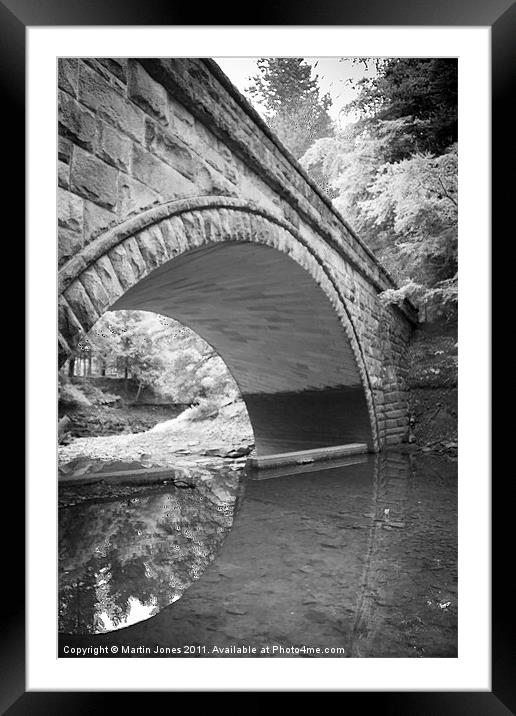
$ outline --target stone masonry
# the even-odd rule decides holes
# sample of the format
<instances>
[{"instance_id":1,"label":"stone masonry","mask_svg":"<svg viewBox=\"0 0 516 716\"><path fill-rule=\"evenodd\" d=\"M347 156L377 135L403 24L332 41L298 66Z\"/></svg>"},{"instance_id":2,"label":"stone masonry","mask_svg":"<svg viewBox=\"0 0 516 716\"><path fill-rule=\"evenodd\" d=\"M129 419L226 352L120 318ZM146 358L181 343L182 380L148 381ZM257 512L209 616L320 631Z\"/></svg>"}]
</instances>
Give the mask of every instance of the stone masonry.
<instances>
[{"instance_id":1,"label":"stone masonry","mask_svg":"<svg viewBox=\"0 0 516 716\"><path fill-rule=\"evenodd\" d=\"M300 337L323 325L330 326L334 316L339 328L328 328L328 346L343 345L342 386L352 386L355 376L363 391L371 425L371 447L376 449L400 442L406 436L408 422L405 386L405 353L416 315L409 303L397 308L381 303L378 293L394 286L393 280L211 59L72 59L59 60L58 231L60 363L106 310L111 308L152 306L154 311L173 304L211 337L228 364L244 381L245 349L259 329L269 350L276 322L287 316L298 325L297 356L303 349ZM208 325L202 315L203 285L213 286L216 277L210 273L210 247L226 248L237 242L276 251L282 271L275 271L267 253L242 254L243 266L257 261L262 274L249 268L242 281L233 284L230 273L224 275L233 306L241 302L241 332L223 325L224 311ZM311 345L304 364L299 365L283 339L278 338L278 355L288 369L281 379L282 391L288 374L307 375L307 388L319 387L315 376L331 370L326 348L318 358ZM193 253L202 261L203 274L196 276L190 263L191 285L198 285L198 300L184 288L172 297L158 292L158 277L175 265L167 275L179 287L178 258ZM316 288L313 298L296 269L280 261L280 254L304 269ZM265 286L278 297L274 315L264 300ZM299 287L281 297L282 276ZM255 328L244 318L258 312ZM281 360L272 365L279 376Z\"/></svg>"}]
</instances>

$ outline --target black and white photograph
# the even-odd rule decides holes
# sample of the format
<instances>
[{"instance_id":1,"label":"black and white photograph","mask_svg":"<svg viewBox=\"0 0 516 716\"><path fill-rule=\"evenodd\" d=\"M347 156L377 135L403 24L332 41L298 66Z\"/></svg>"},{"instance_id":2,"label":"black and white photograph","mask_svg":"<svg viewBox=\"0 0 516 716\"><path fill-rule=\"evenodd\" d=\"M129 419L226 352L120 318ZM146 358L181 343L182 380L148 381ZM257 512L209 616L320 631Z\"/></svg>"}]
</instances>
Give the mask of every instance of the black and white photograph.
<instances>
[{"instance_id":1,"label":"black and white photograph","mask_svg":"<svg viewBox=\"0 0 516 716\"><path fill-rule=\"evenodd\" d=\"M508 589L497 586L509 559L510 502L492 476L491 419L491 269L494 220L511 208L509 187L490 166L508 156L512 139L506 101L514 57L512 0L493 0L493 8L438 0L432 8L396 0L388 6L369 0L362 6L257 6L253 25L225 8L166 7L158 2L94 4L0 0L0 72L7 128L8 214L26 222L26 479L9 485L8 506L20 528L10 533L4 569L10 589L0 656L0 712L13 716L44 713L85 714L123 708L124 692L148 710L157 691L169 709L177 692L342 692L344 708L375 707L390 715L509 716L516 707L510 664Z\"/></svg>"},{"instance_id":2,"label":"black and white photograph","mask_svg":"<svg viewBox=\"0 0 516 716\"><path fill-rule=\"evenodd\" d=\"M59 465L59 657L84 657L441 658L457 656L457 244L458 62L454 57L65 58L58 59Z\"/></svg>"}]
</instances>

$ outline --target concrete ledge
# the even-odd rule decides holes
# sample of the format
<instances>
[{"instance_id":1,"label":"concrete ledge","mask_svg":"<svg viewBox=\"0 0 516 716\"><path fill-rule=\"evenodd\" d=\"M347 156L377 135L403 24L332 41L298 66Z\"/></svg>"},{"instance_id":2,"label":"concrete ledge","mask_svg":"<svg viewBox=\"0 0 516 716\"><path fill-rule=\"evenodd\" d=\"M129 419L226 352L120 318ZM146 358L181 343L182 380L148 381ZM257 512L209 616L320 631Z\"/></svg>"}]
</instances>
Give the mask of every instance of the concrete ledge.
<instances>
[{"instance_id":1,"label":"concrete ledge","mask_svg":"<svg viewBox=\"0 0 516 716\"><path fill-rule=\"evenodd\" d=\"M368 452L368 447L366 443L352 443L344 445L324 447L307 450L249 458L247 465L252 469L268 469L286 465L299 465L308 464L318 461L330 460L351 455L362 454Z\"/></svg>"},{"instance_id":2,"label":"concrete ledge","mask_svg":"<svg viewBox=\"0 0 516 716\"><path fill-rule=\"evenodd\" d=\"M289 464L263 469L258 469L249 467L247 475L249 480L255 481L266 480L286 476L299 476L323 470L329 470L347 467L368 462L370 455L366 454L358 454L346 457L334 458L323 461L314 461L309 463L295 464L296 465Z\"/></svg>"}]
</instances>

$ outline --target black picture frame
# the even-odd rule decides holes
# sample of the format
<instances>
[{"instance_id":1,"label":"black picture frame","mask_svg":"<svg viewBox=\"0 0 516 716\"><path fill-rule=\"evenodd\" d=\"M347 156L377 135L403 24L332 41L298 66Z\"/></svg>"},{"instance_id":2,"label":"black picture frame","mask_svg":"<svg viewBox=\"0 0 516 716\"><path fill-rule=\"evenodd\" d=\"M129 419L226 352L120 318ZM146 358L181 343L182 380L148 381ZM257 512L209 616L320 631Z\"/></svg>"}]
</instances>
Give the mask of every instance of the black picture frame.
<instances>
[{"instance_id":1,"label":"black picture frame","mask_svg":"<svg viewBox=\"0 0 516 716\"><path fill-rule=\"evenodd\" d=\"M338 25L411 26L490 26L492 34L492 81L493 169L492 178L493 238L500 235L513 202L513 182L504 181L501 171L514 143L513 118L508 110L514 63L516 28L516 9L512 0L493 0L481 2L468 0L435 0L426 3L413 0L363 0L359 2L328 0L285 0L280 4L272 0L262 0L249 17L237 16L231 5L212 4L201 10L198 5L166 3L155 0L112 0L108 3L97 0L0 0L0 76L4 126L4 160L9 168L9 195L5 205L8 214L16 217L16 235L11 237L8 250L23 247L22 235L25 215L25 153L25 34L28 26L121 25L298 25L315 26ZM420 692L343 692L339 706L346 708L359 697L361 707L377 708L386 714L495 716L516 713L516 694L514 686L514 645L511 641L509 627L513 611L511 593L505 586L512 505L506 498L504 485L492 479L492 555L493 577L492 612L492 691ZM23 594L20 585L25 583L25 548L23 532L20 528L4 554L4 574L8 576L9 585L3 588L10 598L3 611L0 645L0 709L13 716L29 714L89 714L120 707L121 692L25 692L25 612ZM18 526L25 522L24 482L16 475L10 482L7 494L11 511L16 512ZM133 708L141 698L147 699L147 695L132 692L130 696ZM503 319L492 311L492 329ZM502 445L503 435L497 432L497 444ZM13 152L10 160L5 158L6 150ZM21 315L19 300L16 311Z\"/></svg>"}]
</instances>

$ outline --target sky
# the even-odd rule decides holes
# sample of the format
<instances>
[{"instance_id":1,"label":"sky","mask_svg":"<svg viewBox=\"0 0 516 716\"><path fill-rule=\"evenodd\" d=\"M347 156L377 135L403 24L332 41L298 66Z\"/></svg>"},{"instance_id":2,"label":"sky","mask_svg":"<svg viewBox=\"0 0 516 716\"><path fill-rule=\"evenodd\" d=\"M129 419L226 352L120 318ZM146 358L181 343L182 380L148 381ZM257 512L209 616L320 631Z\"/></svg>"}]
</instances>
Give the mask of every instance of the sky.
<instances>
[{"instance_id":1,"label":"sky","mask_svg":"<svg viewBox=\"0 0 516 716\"><path fill-rule=\"evenodd\" d=\"M363 63L353 63L352 58L323 57L325 58L304 58L306 62L313 66L312 77L316 73L319 77L319 84L322 94L329 93L332 99L332 106L328 112L333 120L343 126L353 118L343 111L344 105L353 100L357 94L348 80L358 80L365 76L370 77L376 74L373 67L365 68ZM234 84L247 98L263 116L263 110L245 90L249 84L249 78L257 73L257 58L233 58L214 58L221 68Z\"/></svg>"}]
</instances>

